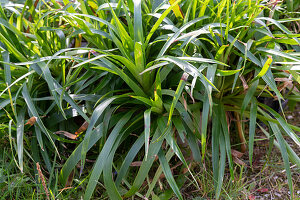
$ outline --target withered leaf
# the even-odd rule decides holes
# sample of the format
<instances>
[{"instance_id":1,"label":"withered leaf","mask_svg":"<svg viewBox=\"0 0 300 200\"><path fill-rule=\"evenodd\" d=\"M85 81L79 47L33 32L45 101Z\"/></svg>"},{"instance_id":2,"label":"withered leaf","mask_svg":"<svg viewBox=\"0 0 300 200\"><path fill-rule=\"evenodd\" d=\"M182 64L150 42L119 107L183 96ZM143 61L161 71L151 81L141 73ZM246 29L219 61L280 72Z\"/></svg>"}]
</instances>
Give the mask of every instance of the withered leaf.
<instances>
[{"instance_id":1,"label":"withered leaf","mask_svg":"<svg viewBox=\"0 0 300 200\"><path fill-rule=\"evenodd\" d=\"M67 182L66 180L65 188L73 186L72 185L72 184L74 177L74 171L73 169L68 177Z\"/></svg>"},{"instance_id":2,"label":"withered leaf","mask_svg":"<svg viewBox=\"0 0 300 200\"><path fill-rule=\"evenodd\" d=\"M233 161L237 164L239 165L246 166L246 165L243 161L236 157L233 157Z\"/></svg>"},{"instance_id":3,"label":"withered leaf","mask_svg":"<svg viewBox=\"0 0 300 200\"><path fill-rule=\"evenodd\" d=\"M62 134L67 137L74 140L77 138L77 135L70 133L66 131L58 131L54 133L57 134Z\"/></svg>"},{"instance_id":4,"label":"withered leaf","mask_svg":"<svg viewBox=\"0 0 300 200\"><path fill-rule=\"evenodd\" d=\"M85 121L81 126L75 133L77 135L85 131L88 127L89 123Z\"/></svg>"},{"instance_id":5,"label":"withered leaf","mask_svg":"<svg viewBox=\"0 0 300 200\"><path fill-rule=\"evenodd\" d=\"M240 75L239 77L242 82L244 90L245 93L249 88L249 87L246 80L245 79L243 75Z\"/></svg>"},{"instance_id":6,"label":"withered leaf","mask_svg":"<svg viewBox=\"0 0 300 200\"><path fill-rule=\"evenodd\" d=\"M231 153L233 157L241 158L244 154L244 153L238 151L233 149L231 149Z\"/></svg>"},{"instance_id":7,"label":"withered leaf","mask_svg":"<svg viewBox=\"0 0 300 200\"><path fill-rule=\"evenodd\" d=\"M34 116L32 117L27 121L25 125L30 125L30 126L34 125L37 119L38 118Z\"/></svg>"},{"instance_id":8,"label":"withered leaf","mask_svg":"<svg viewBox=\"0 0 300 200\"><path fill-rule=\"evenodd\" d=\"M136 161L134 162L133 162L129 165L132 166L141 166L142 162L143 161Z\"/></svg>"}]
</instances>

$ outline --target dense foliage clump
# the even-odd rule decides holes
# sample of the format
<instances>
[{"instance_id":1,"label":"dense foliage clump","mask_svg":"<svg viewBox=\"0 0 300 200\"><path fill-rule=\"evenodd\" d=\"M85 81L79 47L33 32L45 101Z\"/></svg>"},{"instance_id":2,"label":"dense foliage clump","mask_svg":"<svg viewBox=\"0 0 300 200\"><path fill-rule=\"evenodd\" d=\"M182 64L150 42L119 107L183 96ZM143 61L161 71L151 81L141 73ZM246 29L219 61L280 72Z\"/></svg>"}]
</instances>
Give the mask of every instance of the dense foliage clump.
<instances>
[{"instance_id":1,"label":"dense foliage clump","mask_svg":"<svg viewBox=\"0 0 300 200\"><path fill-rule=\"evenodd\" d=\"M81 195L86 199L97 198L103 199L144 198L171 198L173 194L177 199L184 199L180 189L186 181L191 181L197 189L200 180L194 175L196 170L211 167L214 188L206 197L219 199L227 196L222 186L225 173L234 181L236 166L252 167L256 130L261 129L270 142L270 151L275 146L280 149L291 194L294 194L290 167L292 163L300 167L300 159L284 138L289 138L300 147L300 139L296 133L300 128L287 123L283 110L286 104L292 109L299 100L300 64L299 3L291 1L284 3L278 1L210 0L201 1L195 0L160 1L122 0L109 2L101 0L53 1L28 0L22 4L8 2L0 4L0 97L1 139L10 150L11 154L7 154L20 171L32 173L33 183L41 181L43 186L37 188L46 198L61 199L70 198L78 188L83 188ZM155 186L165 180L171 189L162 194ZM250 156L248 161L239 159L245 152ZM34 196L36 191L29 190Z\"/></svg>"}]
</instances>

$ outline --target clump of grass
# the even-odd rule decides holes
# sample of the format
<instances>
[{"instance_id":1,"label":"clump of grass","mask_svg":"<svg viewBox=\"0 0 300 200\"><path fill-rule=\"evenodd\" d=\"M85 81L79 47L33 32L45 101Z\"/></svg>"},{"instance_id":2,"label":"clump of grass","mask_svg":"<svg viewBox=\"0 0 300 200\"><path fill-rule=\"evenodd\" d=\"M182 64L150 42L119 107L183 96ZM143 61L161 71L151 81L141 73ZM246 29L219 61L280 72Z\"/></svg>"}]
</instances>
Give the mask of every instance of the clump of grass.
<instances>
[{"instance_id":1,"label":"clump of grass","mask_svg":"<svg viewBox=\"0 0 300 200\"><path fill-rule=\"evenodd\" d=\"M30 158L33 162L42 164L49 175L47 182L51 198L70 196L73 190L84 188L84 199L95 197L115 199L157 196L154 189L162 173L174 195L179 199L183 199L180 188L182 187L172 166L180 163L195 185L199 181L192 172L194 166L203 167L207 162L211 162L212 174L210 182L214 187L212 196L218 199L222 196L224 176L227 168L232 181L236 178L235 162L239 162L233 151L243 154L249 150L249 167L253 162L253 146L257 127L261 129L271 143L279 148L283 159L290 191L294 194L290 168L290 162L300 166L300 160L283 136L288 136L295 144L300 145L300 138L294 133L300 129L287 123L284 116L259 101L261 97L277 100L281 111L283 100L298 102L299 91L295 89L299 83L298 69L300 60L297 50L299 46L299 35L285 27L285 21L272 19L269 13L274 7L263 1L185 1L181 0L166 2L120 0L116 3L93 1L34 2L27 0L24 5L2 4L0 8L1 88L1 129L8 132L11 150L16 153L18 169L24 172L24 158ZM74 178L75 185L73 189L62 192L59 187L69 186ZM106 191L94 192L100 184ZM131 163L140 163L133 171ZM292 8L288 2L288 12ZM264 128L261 123L265 124L269 129Z\"/></svg>"},{"instance_id":2,"label":"clump of grass","mask_svg":"<svg viewBox=\"0 0 300 200\"><path fill-rule=\"evenodd\" d=\"M26 169L24 173L20 173L19 169L17 168L13 158L12 159L11 154L9 150L5 148L4 147L1 151L0 166L1 166L0 171L0 190L2 195L1 198L4 199L26 199L31 198L31 194L36 197L35 190L36 185L34 179L27 169Z\"/></svg>"}]
</instances>

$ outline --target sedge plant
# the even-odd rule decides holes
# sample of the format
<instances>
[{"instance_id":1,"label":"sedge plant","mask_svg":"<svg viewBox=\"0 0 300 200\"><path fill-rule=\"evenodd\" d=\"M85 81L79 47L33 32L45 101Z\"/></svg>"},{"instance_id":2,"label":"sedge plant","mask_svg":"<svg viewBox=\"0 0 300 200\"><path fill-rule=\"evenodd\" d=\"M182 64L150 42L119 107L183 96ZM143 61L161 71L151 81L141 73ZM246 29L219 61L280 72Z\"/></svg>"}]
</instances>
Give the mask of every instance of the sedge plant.
<instances>
[{"instance_id":1,"label":"sedge plant","mask_svg":"<svg viewBox=\"0 0 300 200\"><path fill-rule=\"evenodd\" d=\"M299 101L299 92L297 88L299 81L299 35L284 25L288 21L272 18L273 6L264 1L237 1L223 0L219 2L211 0L199 1L159 1L121 0L114 2L102 1L34 1L28 0L23 4L2 4L0 8L1 94L1 128L8 133L15 162L22 172L25 157L43 164L49 173L48 186L52 198L64 198L57 188L59 183L65 186L70 185L73 179L84 178L78 185L84 187L84 199L99 198L121 199L136 196L143 198L155 197L155 187L162 173L177 199L184 199L180 189L182 185L172 167L179 162L184 172L197 184L193 171L194 166L204 167L207 156L212 164L213 171L214 193L210 196L218 199L224 196L222 187L224 174L228 172L233 180L234 172L233 144L239 144L237 151L249 153L249 166L252 167L253 152L256 130L261 129L271 143L280 149L284 163L290 191L293 195L293 185L291 177L290 162L300 167L299 158L284 138L289 136L296 145L300 145L299 136L294 132L300 129L287 123L284 115L278 113L284 109L283 102L288 99L291 103ZM275 110L259 101L260 97L273 99L279 103L279 110ZM94 192L98 184L104 185L105 194ZM57 166L57 160L62 160L62 167ZM132 163L138 163L138 168L134 167ZM93 158L94 164L88 163ZM294 18L287 23L298 20Z\"/></svg>"}]
</instances>

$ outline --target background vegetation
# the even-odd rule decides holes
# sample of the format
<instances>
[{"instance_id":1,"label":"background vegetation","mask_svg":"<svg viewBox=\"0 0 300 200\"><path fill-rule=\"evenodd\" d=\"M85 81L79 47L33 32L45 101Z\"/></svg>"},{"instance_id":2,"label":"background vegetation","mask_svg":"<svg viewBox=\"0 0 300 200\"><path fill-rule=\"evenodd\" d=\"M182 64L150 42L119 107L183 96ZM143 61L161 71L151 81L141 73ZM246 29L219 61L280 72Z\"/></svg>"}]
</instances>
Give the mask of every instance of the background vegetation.
<instances>
[{"instance_id":1,"label":"background vegetation","mask_svg":"<svg viewBox=\"0 0 300 200\"><path fill-rule=\"evenodd\" d=\"M24 3L2 2L0 8L0 119L1 149L0 188L4 199L77 199L82 197L86 199L158 199L211 198L222 199L253 198L251 194L241 195L239 189L243 187L244 170L254 170L254 143L260 140L268 140L268 150L264 153L268 158L274 148L278 148L281 154L289 192L288 198L297 198L292 177L300 168L300 159L296 150L300 145L300 139L296 132L300 128L287 122L284 110L287 104L292 111L299 100L300 66L299 1L206 0L148 1L131 0L107 1L98 0L28 1ZM183 191L187 188L195 192L187 195Z\"/></svg>"}]
</instances>

